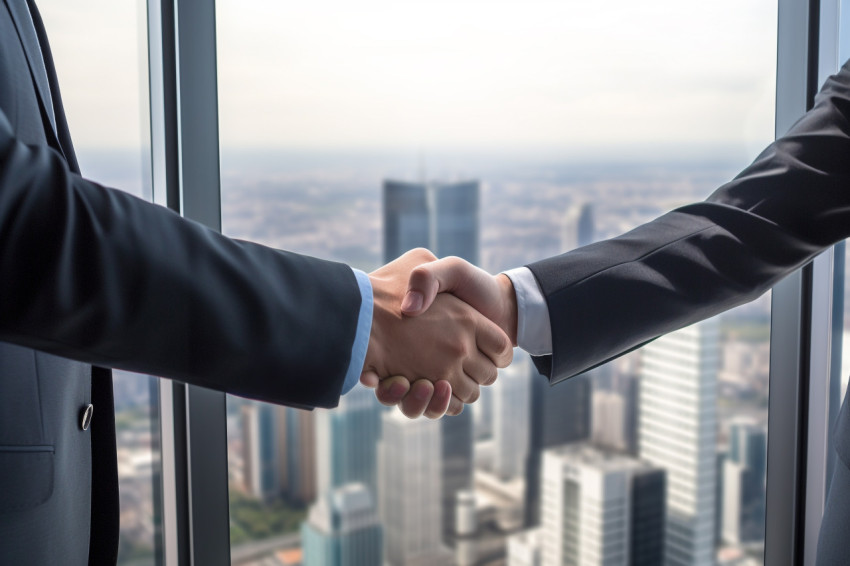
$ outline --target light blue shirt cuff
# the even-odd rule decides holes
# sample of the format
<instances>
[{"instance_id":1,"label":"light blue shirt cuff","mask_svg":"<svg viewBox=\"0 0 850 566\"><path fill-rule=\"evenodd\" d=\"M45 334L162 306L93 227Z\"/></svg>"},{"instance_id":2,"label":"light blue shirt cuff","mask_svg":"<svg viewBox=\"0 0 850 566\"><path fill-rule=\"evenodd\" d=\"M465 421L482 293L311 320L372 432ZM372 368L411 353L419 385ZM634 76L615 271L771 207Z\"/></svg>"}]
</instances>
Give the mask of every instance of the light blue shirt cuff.
<instances>
[{"instance_id":1,"label":"light blue shirt cuff","mask_svg":"<svg viewBox=\"0 0 850 566\"><path fill-rule=\"evenodd\" d=\"M552 354L552 342L550 316L544 294L532 272L526 267L522 267L503 272L506 276L510 278L514 288L517 300L517 345L530 354L536 356Z\"/></svg>"},{"instance_id":2,"label":"light blue shirt cuff","mask_svg":"<svg viewBox=\"0 0 850 566\"><path fill-rule=\"evenodd\" d=\"M352 268L358 284L361 295L361 304L358 319L356 335L352 347L351 361L344 381L341 393L343 395L349 392L358 382L364 365L369 343L373 312L373 296L371 283L367 274L359 270Z\"/></svg>"}]
</instances>

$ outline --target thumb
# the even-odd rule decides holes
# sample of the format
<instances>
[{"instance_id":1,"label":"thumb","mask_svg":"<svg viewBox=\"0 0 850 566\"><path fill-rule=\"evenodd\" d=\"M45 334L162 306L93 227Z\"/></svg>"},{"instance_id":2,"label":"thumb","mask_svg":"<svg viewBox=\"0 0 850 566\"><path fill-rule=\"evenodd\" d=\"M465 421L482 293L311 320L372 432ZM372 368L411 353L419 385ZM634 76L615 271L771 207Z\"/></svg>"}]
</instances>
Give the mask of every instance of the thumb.
<instances>
[{"instance_id":1,"label":"thumb","mask_svg":"<svg viewBox=\"0 0 850 566\"><path fill-rule=\"evenodd\" d=\"M468 281L476 275L479 269L460 258L454 257L448 257L420 265L412 270L409 277L407 292L403 299L401 307L403 314L410 316L416 316L426 311L440 292L449 292L455 294L460 300L465 300L462 292Z\"/></svg>"}]
</instances>

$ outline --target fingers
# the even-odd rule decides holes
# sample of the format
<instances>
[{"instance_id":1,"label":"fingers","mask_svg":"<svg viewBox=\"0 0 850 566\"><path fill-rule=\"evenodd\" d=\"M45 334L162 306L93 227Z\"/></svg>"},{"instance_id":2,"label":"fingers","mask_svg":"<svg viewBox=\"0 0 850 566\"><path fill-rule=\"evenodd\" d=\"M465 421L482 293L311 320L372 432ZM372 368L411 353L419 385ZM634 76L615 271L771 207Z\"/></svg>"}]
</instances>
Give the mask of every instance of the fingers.
<instances>
[{"instance_id":1,"label":"fingers","mask_svg":"<svg viewBox=\"0 0 850 566\"><path fill-rule=\"evenodd\" d=\"M401 400L400 409L405 416L412 419L420 417L429 406L429 404L434 394L434 384L430 381L426 379L419 379L411 385L409 393Z\"/></svg>"},{"instance_id":2,"label":"fingers","mask_svg":"<svg viewBox=\"0 0 850 566\"><path fill-rule=\"evenodd\" d=\"M486 375L482 376L478 373L473 377L465 372L462 376L453 378L449 381L454 396L464 403L473 403L480 397L480 388L477 379L486 379Z\"/></svg>"},{"instance_id":3,"label":"fingers","mask_svg":"<svg viewBox=\"0 0 850 566\"><path fill-rule=\"evenodd\" d=\"M438 419L446 413L452 399L452 389L448 381L442 380L433 383L425 379L418 380L411 386L405 377L397 376L383 380L377 387L376 396L384 405L398 405L403 414L412 419L423 415L430 419ZM455 402L462 404L459 400Z\"/></svg>"},{"instance_id":4,"label":"fingers","mask_svg":"<svg viewBox=\"0 0 850 566\"><path fill-rule=\"evenodd\" d=\"M446 412L452 397L452 391L451 386L446 380L441 380L434 383L434 394L424 414L428 419L436 419L442 417Z\"/></svg>"},{"instance_id":5,"label":"fingers","mask_svg":"<svg viewBox=\"0 0 850 566\"><path fill-rule=\"evenodd\" d=\"M378 401L385 405L390 406L398 405L407 394L411 387L411 385L407 378L400 376L392 376L380 381L376 388L375 394Z\"/></svg>"},{"instance_id":6,"label":"fingers","mask_svg":"<svg viewBox=\"0 0 850 566\"><path fill-rule=\"evenodd\" d=\"M361 384L371 389L373 389L377 387L380 381L378 375L373 371L365 371L361 373L360 380Z\"/></svg>"},{"instance_id":7,"label":"fingers","mask_svg":"<svg viewBox=\"0 0 850 566\"><path fill-rule=\"evenodd\" d=\"M497 368L505 368L512 362L513 348L512 341L504 331L496 324L483 316L477 317L476 332L476 343L479 351L491 361Z\"/></svg>"},{"instance_id":8,"label":"fingers","mask_svg":"<svg viewBox=\"0 0 850 566\"><path fill-rule=\"evenodd\" d=\"M401 306L402 312L409 316L415 316L428 309L439 292L451 292L463 300L474 305L469 299L475 299L475 296L460 296L469 294L464 292L472 279L483 284L482 275L490 279L490 275L469 263L457 257L447 257L418 267L412 270L408 282L408 289Z\"/></svg>"},{"instance_id":9,"label":"fingers","mask_svg":"<svg viewBox=\"0 0 850 566\"><path fill-rule=\"evenodd\" d=\"M456 397L452 395L449 404L446 415L451 416L456 416L462 413L465 404Z\"/></svg>"},{"instance_id":10,"label":"fingers","mask_svg":"<svg viewBox=\"0 0 850 566\"><path fill-rule=\"evenodd\" d=\"M494 383L498 376L498 370L491 360L481 352L476 352L463 362L463 371L472 379L482 386L488 386Z\"/></svg>"}]
</instances>

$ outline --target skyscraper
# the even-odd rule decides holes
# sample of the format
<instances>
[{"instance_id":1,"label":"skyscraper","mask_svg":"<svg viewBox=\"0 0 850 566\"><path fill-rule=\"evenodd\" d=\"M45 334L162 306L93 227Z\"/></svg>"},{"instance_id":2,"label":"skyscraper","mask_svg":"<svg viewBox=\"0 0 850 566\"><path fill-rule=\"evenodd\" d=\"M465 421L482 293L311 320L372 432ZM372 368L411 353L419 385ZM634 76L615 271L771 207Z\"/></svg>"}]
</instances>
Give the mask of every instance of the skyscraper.
<instances>
[{"instance_id":1,"label":"skyscraper","mask_svg":"<svg viewBox=\"0 0 850 566\"><path fill-rule=\"evenodd\" d=\"M310 509L308 519L302 525L303 566L372 566L382 563L382 529L370 490L362 484L352 483L329 491L320 497Z\"/></svg>"},{"instance_id":2,"label":"skyscraper","mask_svg":"<svg viewBox=\"0 0 850 566\"><path fill-rule=\"evenodd\" d=\"M529 450L526 466L526 487L525 526L530 527L540 524L540 488L542 453L544 449L590 438L591 419L591 384L586 374L577 376L553 386L531 366L531 420Z\"/></svg>"},{"instance_id":3,"label":"skyscraper","mask_svg":"<svg viewBox=\"0 0 850 566\"><path fill-rule=\"evenodd\" d=\"M716 465L716 383L719 366L719 320L713 318L661 337L644 348L640 392L639 453L641 458L667 470L667 523L665 563L669 566L708 566L714 564Z\"/></svg>"},{"instance_id":4,"label":"skyscraper","mask_svg":"<svg viewBox=\"0 0 850 566\"><path fill-rule=\"evenodd\" d=\"M517 351L514 356L513 363L507 368L499 370L499 377L491 388L493 401L493 434L494 448L493 471L500 479L507 480L523 476L529 448L530 434L531 382L531 361L524 352Z\"/></svg>"},{"instance_id":5,"label":"skyscraper","mask_svg":"<svg viewBox=\"0 0 850 566\"><path fill-rule=\"evenodd\" d=\"M258 499L266 499L280 495L279 440L276 422L281 409L273 405L254 402L248 402L241 407L242 425L243 457L244 467L243 474L246 491Z\"/></svg>"},{"instance_id":6,"label":"skyscraper","mask_svg":"<svg viewBox=\"0 0 850 566\"><path fill-rule=\"evenodd\" d=\"M765 516L766 444L766 429L751 419L737 418L730 424L729 441L729 453L723 465L722 540L727 543L737 544L758 542L764 540Z\"/></svg>"},{"instance_id":7,"label":"skyscraper","mask_svg":"<svg viewBox=\"0 0 850 566\"><path fill-rule=\"evenodd\" d=\"M624 397L615 391L599 389L592 392L592 440L595 445L615 450L626 451L627 444L626 413L626 402Z\"/></svg>"},{"instance_id":8,"label":"skyscraper","mask_svg":"<svg viewBox=\"0 0 850 566\"><path fill-rule=\"evenodd\" d=\"M452 255L460 257L475 265L479 264L480 216L480 183L476 180L451 183L415 183L385 179L383 187L384 227L384 259L388 262L414 247L427 247L439 257ZM445 542L451 543L454 533L456 493L460 490L471 488L473 467L473 424L471 411L465 411L458 416L442 418L439 422L442 433L441 473L442 477L442 521Z\"/></svg>"},{"instance_id":9,"label":"skyscraper","mask_svg":"<svg viewBox=\"0 0 850 566\"><path fill-rule=\"evenodd\" d=\"M315 433L315 412L288 407L278 408L284 414L278 420L280 447L282 490L291 500L301 503L310 503L316 496L316 446Z\"/></svg>"},{"instance_id":10,"label":"skyscraper","mask_svg":"<svg viewBox=\"0 0 850 566\"><path fill-rule=\"evenodd\" d=\"M315 410L318 489L320 494L350 483L358 482L366 486L376 498L376 447L380 432L381 409L370 390L358 386L340 398L338 407L332 410L319 409Z\"/></svg>"},{"instance_id":11,"label":"skyscraper","mask_svg":"<svg viewBox=\"0 0 850 566\"><path fill-rule=\"evenodd\" d=\"M479 263L480 218L480 183L476 180L451 183L415 183L385 179L383 189L384 217L384 259L389 262L414 247L427 247L439 257L452 255L460 257L474 264Z\"/></svg>"},{"instance_id":12,"label":"skyscraper","mask_svg":"<svg viewBox=\"0 0 850 566\"><path fill-rule=\"evenodd\" d=\"M657 566L663 560L665 525L665 474L664 470L633 458L594 447L588 443L574 443L544 451L543 468L541 540L541 562L543 566L560 566L564 564L579 566L599 566L611 564L628 564L632 566Z\"/></svg>"},{"instance_id":13,"label":"skyscraper","mask_svg":"<svg viewBox=\"0 0 850 566\"><path fill-rule=\"evenodd\" d=\"M421 564L435 565L451 561L451 555L442 547L441 478L440 470L441 438L439 422L426 419L411 420L396 411L389 411L382 414L382 438L378 444L378 495L380 516L384 526L385 556L386 562L393 566L409 566Z\"/></svg>"},{"instance_id":14,"label":"skyscraper","mask_svg":"<svg viewBox=\"0 0 850 566\"><path fill-rule=\"evenodd\" d=\"M564 252L593 243L596 239L594 217L594 208L592 203L588 202L579 202L569 207L564 216L562 225L561 246Z\"/></svg>"},{"instance_id":15,"label":"skyscraper","mask_svg":"<svg viewBox=\"0 0 850 566\"><path fill-rule=\"evenodd\" d=\"M641 355L639 350L628 355L597 368L607 370L601 374L594 372L590 377L592 384L592 440L596 445L620 451L637 456L639 383L639 377L636 373L637 363L635 357Z\"/></svg>"}]
</instances>

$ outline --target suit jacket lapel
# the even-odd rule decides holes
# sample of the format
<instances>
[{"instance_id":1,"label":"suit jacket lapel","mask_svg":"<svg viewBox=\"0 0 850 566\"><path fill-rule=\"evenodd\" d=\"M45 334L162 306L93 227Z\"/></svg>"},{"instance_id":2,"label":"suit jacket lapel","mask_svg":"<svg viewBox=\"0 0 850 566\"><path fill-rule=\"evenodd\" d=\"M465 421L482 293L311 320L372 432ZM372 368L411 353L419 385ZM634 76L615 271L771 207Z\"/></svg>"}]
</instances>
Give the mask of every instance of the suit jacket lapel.
<instances>
[{"instance_id":1,"label":"suit jacket lapel","mask_svg":"<svg viewBox=\"0 0 850 566\"><path fill-rule=\"evenodd\" d=\"M37 91L40 106L44 116L49 123L48 136L57 148L61 147L58 140L54 110L51 100L47 74L34 24L25 0L5 0L12 18L25 53L31 75Z\"/></svg>"},{"instance_id":2,"label":"suit jacket lapel","mask_svg":"<svg viewBox=\"0 0 850 566\"><path fill-rule=\"evenodd\" d=\"M63 106L59 83L44 25L34 0L27 0L43 62L49 88L50 97L47 101L52 100L52 108L55 114L55 133L58 138L57 148L64 156L72 172L79 174L80 170L75 154Z\"/></svg>"},{"instance_id":3,"label":"suit jacket lapel","mask_svg":"<svg viewBox=\"0 0 850 566\"><path fill-rule=\"evenodd\" d=\"M22 0L6 0L8 6L25 52L28 63L38 94L40 102L50 121L51 127L54 131L56 127L46 71L41 54L41 50L32 20L26 2Z\"/></svg>"}]
</instances>

